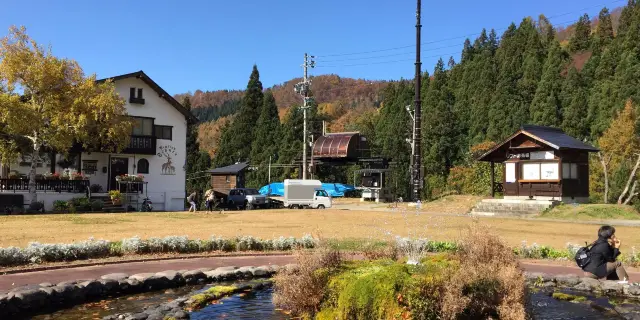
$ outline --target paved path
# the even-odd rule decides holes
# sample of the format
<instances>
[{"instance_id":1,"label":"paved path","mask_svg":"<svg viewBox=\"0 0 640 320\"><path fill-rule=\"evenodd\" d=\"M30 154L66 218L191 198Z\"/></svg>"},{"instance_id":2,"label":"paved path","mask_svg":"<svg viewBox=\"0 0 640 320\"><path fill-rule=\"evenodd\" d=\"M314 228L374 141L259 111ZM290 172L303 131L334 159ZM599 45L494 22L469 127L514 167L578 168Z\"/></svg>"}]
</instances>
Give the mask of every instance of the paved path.
<instances>
[{"instance_id":1,"label":"paved path","mask_svg":"<svg viewBox=\"0 0 640 320\"><path fill-rule=\"evenodd\" d=\"M273 256L216 257L208 258L167 260L162 261L140 262L62 269L4 275L0 275L0 291L9 290L14 287L45 282L54 283L65 281L84 279L95 279L105 274L121 272L131 275L138 273L157 272L168 270L190 270L202 268L215 268L223 266L256 266L273 264L282 265L294 262L294 257L289 255L275 255ZM582 271L576 267L528 262L521 262L522 267L528 272L541 272L551 274L571 274L582 275ZM640 272L629 272L630 279L635 282L640 281Z\"/></svg>"}]
</instances>

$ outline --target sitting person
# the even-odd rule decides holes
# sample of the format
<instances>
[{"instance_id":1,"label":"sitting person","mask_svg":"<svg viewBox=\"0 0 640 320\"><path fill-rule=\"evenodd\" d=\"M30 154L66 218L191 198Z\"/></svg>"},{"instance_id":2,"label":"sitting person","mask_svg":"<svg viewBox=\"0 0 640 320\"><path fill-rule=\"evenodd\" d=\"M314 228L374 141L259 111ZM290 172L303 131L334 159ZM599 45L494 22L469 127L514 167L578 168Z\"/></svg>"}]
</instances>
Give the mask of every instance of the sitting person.
<instances>
[{"instance_id":1,"label":"sitting person","mask_svg":"<svg viewBox=\"0 0 640 320\"><path fill-rule=\"evenodd\" d=\"M602 226L598 232L598 240L593 245L590 250L591 257L589 263L584 267L585 275L595 279L620 280L627 281L629 280L628 276L621 262L615 260L620 254L619 247L620 249L621 242L615 235L615 228L611 226Z\"/></svg>"}]
</instances>

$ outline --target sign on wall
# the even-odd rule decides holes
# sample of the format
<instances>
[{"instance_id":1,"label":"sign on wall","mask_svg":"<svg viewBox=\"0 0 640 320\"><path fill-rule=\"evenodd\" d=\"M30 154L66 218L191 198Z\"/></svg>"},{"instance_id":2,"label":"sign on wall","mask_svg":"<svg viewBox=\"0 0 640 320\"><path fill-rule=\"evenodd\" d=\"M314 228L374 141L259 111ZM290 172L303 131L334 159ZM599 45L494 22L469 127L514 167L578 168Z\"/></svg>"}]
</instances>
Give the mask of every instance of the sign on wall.
<instances>
[{"instance_id":1,"label":"sign on wall","mask_svg":"<svg viewBox=\"0 0 640 320\"><path fill-rule=\"evenodd\" d=\"M541 179L544 180L555 180L559 179L559 167L558 163L542 163L541 166Z\"/></svg>"},{"instance_id":2,"label":"sign on wall","mask_svg":"<svg viewBox=\"0 0 640 320\"><path fill-rule=\"evenodd\" d=\"M161 175L175 175L175 166L173 165L172 158L177 156L176 148L170 145L160 146L159 148L160 152L156 155L166 158L166 162L161 165Z\"/></svg>"},{"instance_id":3,"label":"sign on wall","mask_svg":"<svg viewBox=\"0 0 640 320\"><path fill-rule=\"evenodd\" d=\"M97 160L82 160L82 170L85 174L90 175L95 174L97 170Z\"/></svg>"},{"instance_id":4,"label":"sign on wall","mask_svg":"<svg viewBox=\"0 0 640 320\"><path fill-rule=\"evenodd\" d=\"M506 182L508 183L512 183L516 182L516 164L514 163L507 162L506 165Z\"/></svg>"}]
</instances>

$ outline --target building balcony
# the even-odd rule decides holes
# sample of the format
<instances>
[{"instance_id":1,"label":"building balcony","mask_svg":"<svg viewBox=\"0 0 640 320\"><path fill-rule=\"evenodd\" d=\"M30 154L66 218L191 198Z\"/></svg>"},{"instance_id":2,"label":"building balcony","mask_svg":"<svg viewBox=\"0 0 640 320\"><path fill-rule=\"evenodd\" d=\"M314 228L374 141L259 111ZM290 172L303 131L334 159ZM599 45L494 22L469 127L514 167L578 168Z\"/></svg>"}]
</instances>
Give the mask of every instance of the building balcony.
<instances>
[{"instance_id":1,"label":"building balcony","mask_svg":"<svg viewBox=\"0 0 640 320\"><path fill-rule=\"evenodd\" d=\"M128 147L124 149L122 153L129 154L135 154L156 155L156 137L150 136L143 136L131 135L130 142Z\"/></svg>"}]
</instances>

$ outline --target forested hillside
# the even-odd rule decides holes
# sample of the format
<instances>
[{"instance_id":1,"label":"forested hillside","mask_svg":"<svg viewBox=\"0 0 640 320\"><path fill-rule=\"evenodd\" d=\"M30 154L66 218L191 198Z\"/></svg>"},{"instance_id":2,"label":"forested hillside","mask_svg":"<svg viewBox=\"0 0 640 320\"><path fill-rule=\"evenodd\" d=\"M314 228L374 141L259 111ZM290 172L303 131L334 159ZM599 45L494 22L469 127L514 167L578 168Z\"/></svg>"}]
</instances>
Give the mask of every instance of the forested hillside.
<instances>
[{"instance_id":1,"label":"forested hillside","mask_svg":"<svg viewBox=\"0 0 640 320\"><path fill-rule=\"evenodd\" d=\"M640 6L636 0L631 0L614 21L608 9L603 9L595 20L584 14L577 23L560 34L543 15L538 21L527 17L517 24L513 23L501 34L485 30L475 39L466 39L460 59L440 60L432 72L425 72L422 96L423 104L423 163L425 174L425 199L449 190L480 193L488 190L488 184L461 185L461 182L486 179L486 169L474 162L473 158L526 123L559 127L574 136L596 144L628 99L635 105L640 97ZM413 83L409 81L383 83L352 79L354 87L338 85L347 81L336 76L315 77L315 86L321 78L326 87L313 87L318 105L313 108L311 122L317 135L320 120L329 120L341 130L359 130L366 134L377 153L393 158L396 165L387 185L393 186L393 192L406 198L410 147L406 141L411 131L410 118L404 107L413 101ZM276 163L287 164L299 157L301 140L300 109L290 107L299 103L292 87L294 80L264 93L255 68L243 99L235 98L239 107L234 120L226 122L214 159L215 165L223 165L246 159L260 168L271 156ZM624 184L635 159L622 159L609 169L614 184ZM254 141L263 138L264 132L277 133L266 140L278 142L277 146L266 153L261 151L265 145ZM333 179L347 179L346 169L328 172ZM265 184L264 177L257 173L249 181L255 185ZM282 170L280 177L295 175L295 170ZM281 117L274 117L273 109L280 109ZM268 130L263 129L278 122Z\"/></svg>"}]
</instances>

